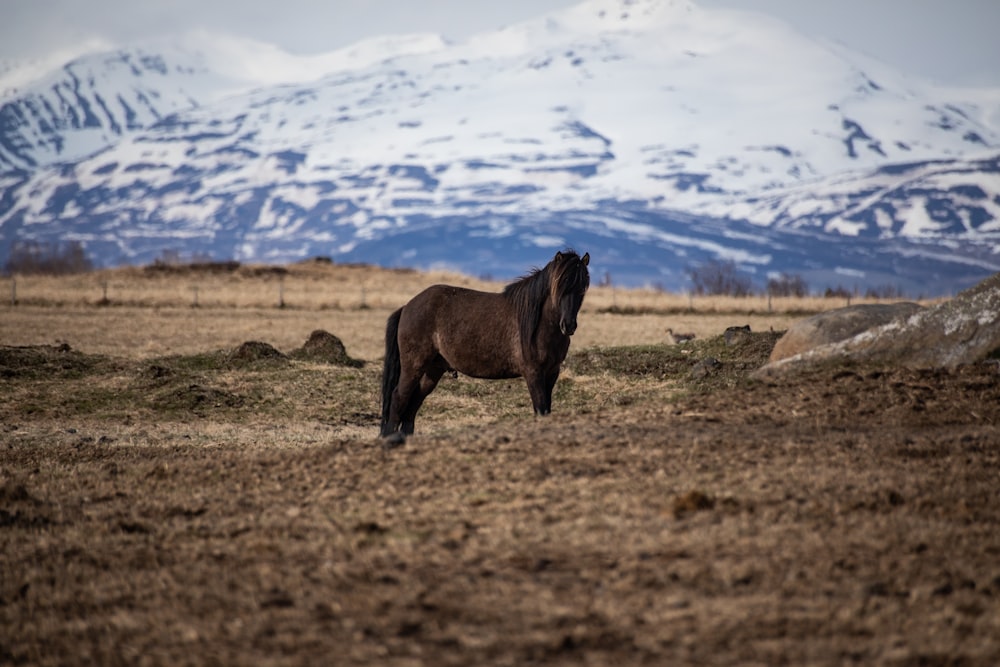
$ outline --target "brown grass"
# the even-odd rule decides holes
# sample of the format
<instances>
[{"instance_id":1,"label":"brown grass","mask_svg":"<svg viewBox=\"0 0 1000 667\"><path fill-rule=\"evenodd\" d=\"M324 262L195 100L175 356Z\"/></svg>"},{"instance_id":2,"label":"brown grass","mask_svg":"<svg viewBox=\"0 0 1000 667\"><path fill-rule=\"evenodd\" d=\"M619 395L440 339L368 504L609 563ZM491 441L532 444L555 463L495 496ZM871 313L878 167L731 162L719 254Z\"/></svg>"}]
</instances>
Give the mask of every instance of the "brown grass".
<instances>
[{"instance_id":1,"label":"brown grass","mask_svg":"<svg viewBox=\"0 0 1000 667\"><path fill-rule=\"evenodd\" d=\"M384 323L389 314L426 286L442 282L498 292L503 286L449 273L429 273L307 262L286 267L238 266L229 269L178 267L116 269L68 277L16 276L18 306L0 300L0 343L11 345L64 342L84 351L134 358L203 352L206 340L227 348L248 340L263 339L285 352L300 346L312 330L325 329L343 339L349 353L372 362L383 354ZM841 299L797 298L769 299L765 297L691 297L655 291L592 287L585 301L574 347L659 344L665 341L667 327L705 337L718 335L728 326L750 324L754 331L782 331L798 317L845 305Z\"/></svg>"},{"instance_id":2,"label":"brown grass","mask_svg":"<svg viewBox=\"0 0 1000 667\"><path fill-rule=\"evenodd\" d=\"M431 277L412 274L308 266L317 276L285 276L287 307L274 307L274 275L214 275L221 301L195 308L183 302L191 275L140 277L131 301L109 292L110 306L51 296L0 308L0 663L42 665L112 664L349 665L809 664L987 665L1000 664L1000 511L995 500L1000 470L1000 384L995 363L948 371L836 366L771 384L750 381L794 311L767 313L754 306L675 311L649 293L621 315L623 293L592 292L556 391L553 416L534 419L523 382L446 378L418 416L417 435L390 451L377 442L379 361L385 316ZM338 335L361 367L293 357L315 328ZM365 283L367 304L321 297L310 307L292 301L328 289L339 269ZM720 336L726 326L750 322L756 333L748 341L728 347ZM699 332L692 344L664 345L665 326ZM156 283L161 297L138 289ZM346 276L342 292L358 293Z\"/></svg>"},{"instance_id":3,"label":"brown grass","mask_svg":"<svg viewBox=\"0 0 1000 667\"><path fill-rule=\"evenodd\" d=\"M383 269L362 265L345 265L309 261L287 266L221 264L133 267L97 271L75 276L16 276L4 279L9 289L0 302L10 304L10 282L16 282L16 297L19 304L68 306L99 305L153 307L263 308L281 307L310 310L352 310L361 308L394 309L426 287L439 282L498 292L504 283L489 282L454 273ZM593 285L583 307L589 312L630 315L649 314L673 315L688 314L810 314L846 305L843 298L754 296L748 297L704 296L677 294L650 289L627 289ZM851 303L875 302L869 298L854 298Z\"/></svg>"}]
</instances>

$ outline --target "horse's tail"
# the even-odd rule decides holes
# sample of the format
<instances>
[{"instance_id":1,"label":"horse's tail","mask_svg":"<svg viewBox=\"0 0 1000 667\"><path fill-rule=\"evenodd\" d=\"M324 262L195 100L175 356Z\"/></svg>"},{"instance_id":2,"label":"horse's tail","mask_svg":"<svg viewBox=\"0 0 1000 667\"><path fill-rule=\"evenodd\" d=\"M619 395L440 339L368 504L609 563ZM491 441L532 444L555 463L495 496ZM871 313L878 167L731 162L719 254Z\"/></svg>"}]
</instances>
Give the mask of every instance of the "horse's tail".
<instances>
[{"instance_id":1,"label":"horse's tail","mask_svg":"<svg viewBox=\"0 0 1000 667\"><path fill-rule=\"evenodd\" d=\"M389 418L392 394L399 381L401 372L401 364L398 340L398 331L402 308L400 308L387 319L385 342L385 354L382 381L382 408L381 435L387 435L386 430Z\"/></svg>"}]
</instances>

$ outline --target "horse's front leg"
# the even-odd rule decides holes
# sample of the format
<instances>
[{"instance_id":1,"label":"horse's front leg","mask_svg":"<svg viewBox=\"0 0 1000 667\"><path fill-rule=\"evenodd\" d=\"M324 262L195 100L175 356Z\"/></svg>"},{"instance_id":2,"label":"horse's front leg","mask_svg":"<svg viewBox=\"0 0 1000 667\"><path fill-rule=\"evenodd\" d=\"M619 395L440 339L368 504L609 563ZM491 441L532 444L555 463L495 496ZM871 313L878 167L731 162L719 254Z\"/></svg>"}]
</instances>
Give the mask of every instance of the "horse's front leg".
<instances>
[{"instance_id":1,"label":"horse's front leg","mask_svg":"<svg viewBox=\"0 0 1000 667\"><path fill-rule=\"evenodd\" d=\"M551 399L552 389L555 379L550 382L548 375L544 373L541 369L537 369L524 375L527 383L535 414L538 415L548 415L551 411Z\"/></svg>"},{"instance_id":2,"label":"horse's front leg","mask_svg":"<svg viewBox=\"0 0 1000 667\"><path fill-rule=\"evenodd\" d=\"M560 367L556 366L554 369L550 369L545 378L545 390L546 402L551 412L552 396L554 391L554 387L559 376L560 371Z\"/></svg>"}]
</instances>

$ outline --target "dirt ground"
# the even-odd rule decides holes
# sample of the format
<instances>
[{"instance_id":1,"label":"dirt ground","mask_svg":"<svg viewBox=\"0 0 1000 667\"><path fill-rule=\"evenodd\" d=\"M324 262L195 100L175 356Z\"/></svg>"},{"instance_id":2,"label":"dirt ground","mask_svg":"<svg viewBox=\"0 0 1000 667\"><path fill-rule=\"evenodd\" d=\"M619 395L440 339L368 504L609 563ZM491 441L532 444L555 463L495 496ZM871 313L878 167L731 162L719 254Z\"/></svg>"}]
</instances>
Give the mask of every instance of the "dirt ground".
<instances>
[{"instance_id":1,"label":"dirt ground","mask_svg":"<svg viewBox=\"0 0 1000 667\"><path fill-rule=\"evenodd\" d=\"M523 386L458 379L431 397L417 435L393 450L376 442L376 365L344 369L298 363L244 370L207 357L129 360L48 346L0 349L0 664L61 665L488 665L791 664L1000 665L1000 372L995 361L943 372L831 366L770 384L748 380L776 338L760 333L745 351L718 352L718 340L680 350L664 348L573 349L553 416L531 418ZM516 408L495 418L488 415L509 394ZM466 421L443 421L447 410L473 410Z\"/></svg>"}]
</instances>

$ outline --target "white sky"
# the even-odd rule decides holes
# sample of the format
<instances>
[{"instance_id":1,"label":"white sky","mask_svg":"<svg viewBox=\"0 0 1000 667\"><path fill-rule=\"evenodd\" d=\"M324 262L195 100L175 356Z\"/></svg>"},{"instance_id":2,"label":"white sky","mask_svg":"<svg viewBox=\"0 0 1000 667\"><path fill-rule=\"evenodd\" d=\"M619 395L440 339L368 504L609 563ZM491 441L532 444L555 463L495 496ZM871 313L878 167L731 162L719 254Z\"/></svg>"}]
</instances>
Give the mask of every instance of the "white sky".
<instances>
[{"instance_id":1,"label":"white sky","mask_svg":"<svg viewBox=\"0 0 1000 667\"><path fill-rule=\"evenodd\" d=\"M115 45L140 42L147 38L201 27L271 42L295 53L317 53L345 46L363 38L379 34L433 32L455 41L577 3L572 0L324 0L0 0L0 58L44 58L55 53L76 55L82 43ZM694 0L702 8L727 7L760 11L785 20L807 35L828 37L882 60L904 72L948 85L1000 85L1000 0Z\"/></svg>"}]
</instances>

